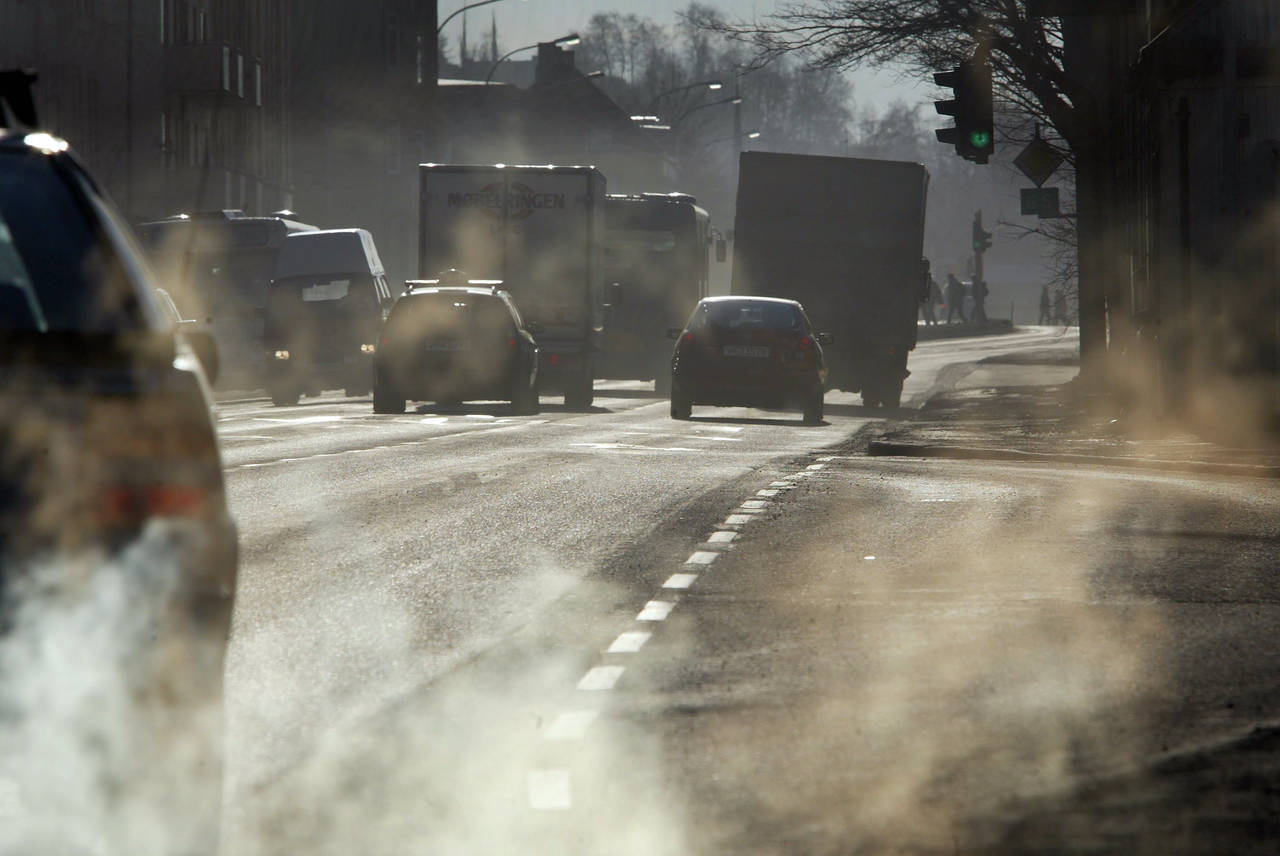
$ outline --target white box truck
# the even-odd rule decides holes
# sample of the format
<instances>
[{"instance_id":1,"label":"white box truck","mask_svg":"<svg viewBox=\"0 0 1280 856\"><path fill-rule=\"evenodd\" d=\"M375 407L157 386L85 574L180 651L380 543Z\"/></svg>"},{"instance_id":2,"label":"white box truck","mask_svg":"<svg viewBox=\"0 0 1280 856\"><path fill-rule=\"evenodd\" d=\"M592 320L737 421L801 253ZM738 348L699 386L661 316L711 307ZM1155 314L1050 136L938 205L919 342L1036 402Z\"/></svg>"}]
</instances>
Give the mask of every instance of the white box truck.
<instances>
[{"instance_id":1,"label":"white box truck","mask_svg":"<svg viewBox=\"0 0 1280 856\"><path fill-rule=\"evenodd\" d=\"M606 185L604 176L592 167L423 164L420 169L419 278L430 279L447 269L459 269L474 279L502 280L538 341L540 361L538 374L542 388L562 391L568 408L589 409L593 398L594 365L604 328L604 292L602 255Z\"/></svg>"}]
</instances>

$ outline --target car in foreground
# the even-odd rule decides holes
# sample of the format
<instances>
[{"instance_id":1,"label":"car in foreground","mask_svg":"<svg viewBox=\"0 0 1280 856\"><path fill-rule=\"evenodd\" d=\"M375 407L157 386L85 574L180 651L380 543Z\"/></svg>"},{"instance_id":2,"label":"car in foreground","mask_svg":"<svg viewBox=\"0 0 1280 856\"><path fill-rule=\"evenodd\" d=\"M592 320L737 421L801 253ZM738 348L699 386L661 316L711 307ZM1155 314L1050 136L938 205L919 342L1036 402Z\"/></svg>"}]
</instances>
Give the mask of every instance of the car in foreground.
<instances>
[{"instance_id":1,"label":"car in foreground","mask_svg":"<svg viewBox=\"0 0 1280 856\"><path fill-rule=\"evenodd\" d=\"M706 297L699 302L685 328L667 331L676 342L672 358L670 412L673 419L689 419L694 405L741 406L769 409L800 408L807 425L822 422L826 369L821 345L830 341L828 334L815 333L799 302L773 297Z\"/></svg>"},{"instance_id":2,"label":"car in foreground","mask_svg":"<svg viewBox=\"0 0 1280 856\"><path fill-rule=\"evenodd\" d=\"M127 227L60 138L0 127L0 546L0 781L8 808L0 828L0 852L216 852L221 801L223 672L237 573L237 538L227 505L207 379L195 354L159 301L155 284Z\"/></svg>"},{"instance_id":3,"label":"car in foreground","mask_svg":"<svg viewBox=\"0 0 1280 856\"><path fill-rule=\"evenodd\" d=\"M501 281L472 280L454 271L441 279L408 281L405 293L395 303L379 337L375 352L373 408L375 413L403 413L408 400L452 404L470 400L508 400L518 415L538 412L538 349L533 332L524 322L510 294L500 288Z\"/></svg>"}]
</instances>

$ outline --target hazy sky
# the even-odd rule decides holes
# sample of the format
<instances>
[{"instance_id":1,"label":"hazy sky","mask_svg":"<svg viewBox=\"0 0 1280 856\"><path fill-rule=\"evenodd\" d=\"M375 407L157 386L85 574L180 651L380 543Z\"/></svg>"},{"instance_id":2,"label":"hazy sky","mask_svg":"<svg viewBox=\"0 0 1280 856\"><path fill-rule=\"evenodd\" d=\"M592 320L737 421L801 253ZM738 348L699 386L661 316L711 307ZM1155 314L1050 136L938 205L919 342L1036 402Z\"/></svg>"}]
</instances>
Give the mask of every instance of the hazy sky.
<instances>
[{"instance_id":1,"label":"hazy sky","mask_svg":"<svg viewBox=\"0 0 1280 856\"><path fill-rule=\"evenodd\" d=\"M677 10L687 7L688 0L504 0L467 13L468 41L475 44L488 37L491 15L496 15L500 42L504 50L555 38L584 27L593 13L615 11L646 16L663 23L674 23ZM860 107L881 109L897 97L909 102L932 103L932 86L902 84L891 74L869 71L854 72L855 97ZM767 14L782 4L777 0L702 0L718 7L731 17L746 18ZM445 33L452 53L460 37L463 15L450 22ZM441 20L471 0L440 0L439 11Z\"/></svg>"}]
</instances>

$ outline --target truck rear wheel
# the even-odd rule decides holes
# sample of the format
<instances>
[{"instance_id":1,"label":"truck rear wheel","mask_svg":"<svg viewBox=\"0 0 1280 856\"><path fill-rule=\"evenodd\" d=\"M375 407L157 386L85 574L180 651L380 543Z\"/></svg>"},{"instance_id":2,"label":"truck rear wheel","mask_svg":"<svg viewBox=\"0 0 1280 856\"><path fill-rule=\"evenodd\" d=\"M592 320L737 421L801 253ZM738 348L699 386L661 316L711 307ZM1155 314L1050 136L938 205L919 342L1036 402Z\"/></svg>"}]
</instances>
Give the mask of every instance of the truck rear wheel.
<instances>
[{"instance_id":1,"label":"truck rear wheel","mask_svg":"<svg viewBox=\"0 0 1280 856\"><path fill-rule=\"evenodd\" d=\"M404 397L399 393L381 384L375 384L373 391L373 412L379 414L399 414L404 413L406 404Z\"/></svg>"},{"instance_id":2,"label":"truck rear wheel","mask_svg":"<svg viewBox=\"0 0 1280 856\"><path fill-rule=\"evenodd\" d=\"M884 395L883 404L886 409L897 409L900 407L903 383L901 378L888 385Z\"/></svg>"},{"instance_id":3,"label":"truck rear wheel","mask_svg":"<svg viewBox=\"0 0 1280 856\"><path fill-rule=\"evenodd\" d=\"M536 381L531 385L526 375L520 373L515 382L515 387L511 401L512 412L517 415L534 415L539 412L540 404Z\"/></svg>"}]
</instances>

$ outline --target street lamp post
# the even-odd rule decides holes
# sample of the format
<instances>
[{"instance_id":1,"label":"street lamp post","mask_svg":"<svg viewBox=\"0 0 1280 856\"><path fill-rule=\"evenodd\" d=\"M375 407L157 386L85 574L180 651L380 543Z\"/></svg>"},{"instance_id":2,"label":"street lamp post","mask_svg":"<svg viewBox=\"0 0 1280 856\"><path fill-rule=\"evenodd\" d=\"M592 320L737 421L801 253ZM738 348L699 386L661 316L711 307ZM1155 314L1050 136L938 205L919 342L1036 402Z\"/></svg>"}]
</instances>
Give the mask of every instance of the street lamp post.
<instances>
[{"instance_id":1,"label":"street lamp post","mask_svg":"<svg viewBox=\"0 0 1280 856\"><path fill-rule=\"evenodd\" d=\"M537 49L542 43L537 43L514 49L496 60L490 68L485 79L485 83L491 82L493 74L500 65L512 56L523 51ZM581 39L577 33L572 33L554 40L550 44L565 47L571 47L581 43Z\"/></svg>"}]
</instances>

